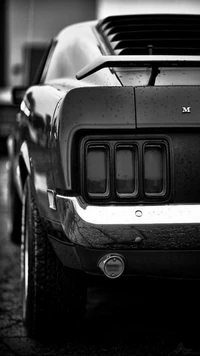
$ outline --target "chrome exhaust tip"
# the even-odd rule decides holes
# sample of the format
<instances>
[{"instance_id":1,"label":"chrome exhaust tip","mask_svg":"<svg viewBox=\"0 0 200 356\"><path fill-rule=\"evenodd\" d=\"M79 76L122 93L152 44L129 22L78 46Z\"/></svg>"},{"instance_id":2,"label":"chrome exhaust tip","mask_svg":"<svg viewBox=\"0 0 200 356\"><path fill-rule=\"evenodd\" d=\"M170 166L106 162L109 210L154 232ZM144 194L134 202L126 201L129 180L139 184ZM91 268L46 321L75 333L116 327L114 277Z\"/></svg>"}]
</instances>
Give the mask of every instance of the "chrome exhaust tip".
<instances>
[{"instance_id":1,"label":"chrome exhaust tip","mask_svg":"<svg viewBox=\"0 0 200 356\"><path fill-rule=\"evenodd\" d=\"M121 276L124 271L125 265L124 260L122 256L118 254L107 254L100 259L98 263L98 267L102 270L106 277L110 278L111 279L115 279Z\"/></svg>"}]
</instances>

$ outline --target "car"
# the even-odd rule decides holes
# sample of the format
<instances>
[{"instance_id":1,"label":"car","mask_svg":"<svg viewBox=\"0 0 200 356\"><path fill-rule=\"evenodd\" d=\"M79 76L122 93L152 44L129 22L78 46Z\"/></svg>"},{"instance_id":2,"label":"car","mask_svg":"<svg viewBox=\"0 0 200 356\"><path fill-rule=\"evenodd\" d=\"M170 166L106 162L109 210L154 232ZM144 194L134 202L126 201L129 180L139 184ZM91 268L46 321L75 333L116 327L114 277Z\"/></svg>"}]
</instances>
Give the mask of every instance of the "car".
<instances>
[{"instance_id":1,"label":"car","mask_svg":"<svg viewBox=\"0 0 200 356\"><path fill-rule=\"evenodd\" d=\"M102 280L112 284L114 280L123 280L136 277L155 277L185 279L200 279L200 71L200 15L190 14L132 14L109 16L103 19L71 25L62 30L52 41L42 61L33 84L28 88L19 87L13 89L13 100L16 105L20 105L15 128L8 140L10 167L10 196L12 196L11 233L15 241L21 242L21 268L23 296L23 318L29 334L34 336L58 325L64 320L66 327L73 328L83 318L87 300L87 291L90 275L96 283Z\"/></svg>"}]
</instances>

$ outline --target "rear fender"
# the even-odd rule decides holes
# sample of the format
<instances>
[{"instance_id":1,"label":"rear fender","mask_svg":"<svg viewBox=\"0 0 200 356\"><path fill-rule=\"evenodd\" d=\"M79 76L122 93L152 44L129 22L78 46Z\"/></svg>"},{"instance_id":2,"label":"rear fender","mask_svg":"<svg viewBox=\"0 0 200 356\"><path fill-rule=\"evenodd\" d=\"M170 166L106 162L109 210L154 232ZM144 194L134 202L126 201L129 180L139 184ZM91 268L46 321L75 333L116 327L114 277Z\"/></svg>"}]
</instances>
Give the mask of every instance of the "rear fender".
<instances>
[{"instance_id":1,"label":"rear fender","mask_svg":"<svg viewBox=\"0 0 200 356\"><path fill-rule=\"evenodd\" d=\"M68 191L73 191L73 171L77 171L71 167L77 159L73 155L75 149L77 149L77 142L74 144L74 139L77 132L83 130L94 130L103 129L107 130L124 129L132 129L136 128L135 119L134 91L132 87L85 87L71 90L65 97L62 102L58 113L57 140L57 156L53 160L56 166L56 162L60 162L61 166L57 166L54 172L54 179L56 188L61 189L65 189ZM64 187L62 176L59 172L63 172L64 176Z\"/></svg>"}]
</instances>

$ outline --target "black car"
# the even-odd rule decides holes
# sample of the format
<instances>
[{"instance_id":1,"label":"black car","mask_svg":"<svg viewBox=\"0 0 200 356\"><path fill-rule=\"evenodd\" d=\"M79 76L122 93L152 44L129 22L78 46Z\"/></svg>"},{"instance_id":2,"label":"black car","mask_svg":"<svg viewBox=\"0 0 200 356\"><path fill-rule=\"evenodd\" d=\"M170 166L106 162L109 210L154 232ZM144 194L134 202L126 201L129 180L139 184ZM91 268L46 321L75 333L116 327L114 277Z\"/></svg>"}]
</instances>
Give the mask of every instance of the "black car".
<instances>
[{"instance_id":1,"label":"black car","mask_svg":"<svg viewBox=\"0 0 200 356\"><path fill-rule=\"evenodd\" d=\"M29 333L34 335L60 323L61 316L71 328L71 322L80 319L85 310L88 275L92 275L98 283L98 278L113 279L138 276L155 276L173 278L200 279L200 273L200 15L163 14L137 15L110 16L102 20L83 23L67 27L54 38L42 63L35 81L22 97L20 89L14 88L14 103L21 101L15 132L9 137L8 145L11 164L10 181L12 204L12 236L14 240L21 239L24 319Z\"/></svg>"}]
</instances>

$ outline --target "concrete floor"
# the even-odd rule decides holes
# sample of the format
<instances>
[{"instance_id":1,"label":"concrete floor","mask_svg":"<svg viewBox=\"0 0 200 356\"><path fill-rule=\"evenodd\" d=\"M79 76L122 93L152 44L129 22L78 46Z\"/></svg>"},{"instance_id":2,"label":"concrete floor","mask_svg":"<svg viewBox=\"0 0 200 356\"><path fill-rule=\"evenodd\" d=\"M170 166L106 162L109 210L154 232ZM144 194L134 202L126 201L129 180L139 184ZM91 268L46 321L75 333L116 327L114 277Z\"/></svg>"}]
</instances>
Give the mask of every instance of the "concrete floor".
<instances>
[{"instance_id":1,"label":"concrete floor","mask_svg":"<svg viewBox=\"0 0 200 356\"><path fill-rule=\"evenodd\" d=\"M114 290L108 287L90 288L88 292L88 303L84 329L82 334L68 340L63 337L36 341L28 337L22 321L22 311L20 281L20 248L9 241L8 230L8 216L7 167L8 161L6 155L0 157L0 356L15 356L72 355L110 355L120 356L127 355L160 355L200 355L199 318L199 301L196 297L195 289L189 283L163 282L138 283L133 281L135 288L119 286Z\"/></svg>"}]
</instances>

